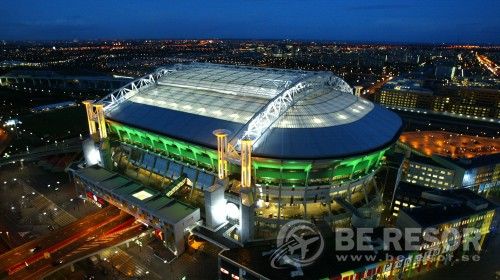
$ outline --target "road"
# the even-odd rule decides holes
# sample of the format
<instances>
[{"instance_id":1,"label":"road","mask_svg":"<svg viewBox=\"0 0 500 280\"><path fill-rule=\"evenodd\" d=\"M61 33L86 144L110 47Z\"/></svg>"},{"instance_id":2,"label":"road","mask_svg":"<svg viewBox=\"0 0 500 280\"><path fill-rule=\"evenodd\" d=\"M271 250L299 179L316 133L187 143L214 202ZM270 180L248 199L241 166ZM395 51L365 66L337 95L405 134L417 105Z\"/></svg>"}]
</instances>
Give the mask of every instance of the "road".
<instances>
[{"instance_id":1,"label":"road","mask_svg":"<svg viewBox=\"0 0 500 280\"><path fill-rule=\"evenodd\" d=\"M496 76L499 76L500 74L500 67L497 65L492 61L485 55L481 55L477 53L476 52L476 57L480 64L482 65L489 71Z\"/></svg>"},{"instance_id":2,"label":"road","mask_svg":"<svg viewBox=\"0 0 500 280\"><path fill-rule=\"evenodd\" d=\"M60 231L64 231L68 225L78 220L82 222L97 212L104 210L87 201L78 195L73 184L65 173L50 172L35 164L29 163L23 166L11 165L0 169L0 211L5 214L5 224L11 227L7 236L5 231L0 233L0 237L9 237L11 241L21 241L12 246L6 246L6 251L36 238L51 235L55 235ZM52 258L44 264L42 260L13 275L14 279L32 278L39 278L43 274L50 274L50 279L58 279L57 276L71 274L71 279L75 279L79 273L84 275L88 273L79 269L82 263L87 263L86 257L80 261L81 257L97 254L102 254L103 251L112 251L114 257L119 257L121 250L116 248L117 244L143 234L142 224L133 223L133 220L126 220L120 228L115 229L114 234L110 232L106 236L90 234L82 240L96 236L88 241L76 241L52 254ZM17 238L14 234L18 232L28 232L23 241ZM69 264L76 260L80 264L75 266L75 272L71 272ZM52 266L52 262L59 259L63 259L64 263L57 266ZM136 265L131 265L131 272L138 272ZM126 264L135 264L136 260L129 260ZM141 266L143 273L148 270L145 266ZM47 243L42 250L54 244ZM30 273L36 276L31 278ZM114 251L119 251L115 256ZM35 255L30 252L29 256ZM68 279L66 276L61 279Z\"/></svg>"},{"instance_id":3,"label":"road","mask_svg":"<svg viewBox=\"0 0 500 280\"><path fill-rule=\"evenodd\" d=\"M3 271L13 267L15 265L20 262L24 262L28 258L43 255L45 251L49 250L49 247L53 246L64 240L69 238L76 234L81 234L84 229L89 228L93 228L94 225L107 221L111 217L116 217L120 212L118 209L108 208L99 211L80 220L61 228L41 237L26 243L4 254L0 255L0 271ZM39 254L33 255L30 250L37 246L41 246L46 249L40 251Z\"/></svg>"},{"instance_id":4,"label":"road","mask_svg":"<svg viewBox=\"0 0 500 280\"><path fill-rule=\"evenodd\" d=\"M7 271L10 279L33 279L38 278L58 268L54 262L61 260L65 263L70 263L81 258L95 253L101 250L121 243L140 234L143 230L142 225L135 222L133 217L121 211L115 207L110 206L73 223L67 226L63 227L37 239L24 244L0 256L0 271ZM32 248L40 248L37 252L33 253Z\"/></svg>"},{"instance_id":5,"label":"road","mask_svg":"<svg viewBox=\"0 0 500 280\"><path fill-rule=\"evenodd\" d=\"M118 245L137 236L143 232L142 224L133 222L136 220L127 214L125 220L121 219L117 220L102 227L103 233L95 235L89 234L84 234L76 240L70 242L66 241L64 247L52 254L51 258L47 259L43 259L16 273L10 276L11 279L21 279L25 280L41 278L63 267L63 266L93 255L104 249ZM59 265L57 261L63 262Z\"/></svg>"},{"instance_id":6,"label":"road","mask_svg":"<svg viewBox=\"0 0 500 280\"><path fill-rule=\"evenodd\" d=\"M381 88L389 81L394 78L391 76L383 76L381 80L372 85L366 89L366 92L370 95L375 93Z\"/></svg>"}]
</instances>

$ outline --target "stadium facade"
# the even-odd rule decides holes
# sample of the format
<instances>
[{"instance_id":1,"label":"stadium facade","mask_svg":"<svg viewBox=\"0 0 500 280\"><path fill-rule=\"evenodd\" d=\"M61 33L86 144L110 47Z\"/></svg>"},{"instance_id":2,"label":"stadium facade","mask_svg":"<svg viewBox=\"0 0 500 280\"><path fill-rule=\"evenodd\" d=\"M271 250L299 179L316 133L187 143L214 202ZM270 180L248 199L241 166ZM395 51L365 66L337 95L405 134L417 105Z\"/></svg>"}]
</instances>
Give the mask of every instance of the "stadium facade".
<instances>
[{"instance_id":1,"label":"stadium facade","mask_svg":"<svg viewBox=\"0 0 500 280\"><path fill-rule=\"evenodd\" d=\"M383 161L385 152L398 138L402 124L400 118L390 111L352 94L352 90L346 82L329 72L317 72L197 63L162 68L119 89L97 102L85 101L91 137L84 144L86 167L73 172L84 189L93 195L123 208L159 230L164 240L175 240L173 245L179 253L182 233L171 229L178 227L191 228L201 223L215 232L224 226L224 235L241 243L271 232L289 219L302 218L321 218L332 224L350 218L333 199L339 197L357 207L369 206L378 196L374 177ZM159 210L168 208L169 202L180 213L170 213L165 218L154 216ZM120 181L121 186L109 187L105 181L124 176L133 182ZM93 174L93 170L103 169L116 174L107 179ZM166 198L168 202L154 204L156 200ZM149 201L154 209L147 210Z\"/></svg>"}]
</instances>

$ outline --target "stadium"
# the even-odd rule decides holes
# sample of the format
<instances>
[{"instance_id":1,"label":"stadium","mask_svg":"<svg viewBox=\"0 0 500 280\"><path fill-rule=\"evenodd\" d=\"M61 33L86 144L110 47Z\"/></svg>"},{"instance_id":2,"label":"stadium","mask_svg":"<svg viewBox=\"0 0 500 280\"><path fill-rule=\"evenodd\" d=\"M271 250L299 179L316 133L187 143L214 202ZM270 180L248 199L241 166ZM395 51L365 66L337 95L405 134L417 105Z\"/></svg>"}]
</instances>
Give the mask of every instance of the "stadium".
<instances>
[{"instance_id":1,"label":"stadium","mask_svg":"<svg viewBox=\"0 0 500 280\"><path fill-rule=\"evenodd\" d=\"M115 91L101 100L85 102L91 138L84 143L86 166L73 172L89 196L120 206L151 226L158 228L164 240L175 240L174 247L179 252L182 232L175 228L191 228L199 224L218 233L223 226L225 236L242 243L275 232L277 227L292 218L323 219L332 224L351 219L342 206L345 202L355 208L369 207L377 197L377 187L373 179L383 161L385 152L399 138L402 122L397 115L364 99L354 96L350 87L345 81L331 73L199 63L191 63L162 68Z\"/></svg>"}]
</instances>

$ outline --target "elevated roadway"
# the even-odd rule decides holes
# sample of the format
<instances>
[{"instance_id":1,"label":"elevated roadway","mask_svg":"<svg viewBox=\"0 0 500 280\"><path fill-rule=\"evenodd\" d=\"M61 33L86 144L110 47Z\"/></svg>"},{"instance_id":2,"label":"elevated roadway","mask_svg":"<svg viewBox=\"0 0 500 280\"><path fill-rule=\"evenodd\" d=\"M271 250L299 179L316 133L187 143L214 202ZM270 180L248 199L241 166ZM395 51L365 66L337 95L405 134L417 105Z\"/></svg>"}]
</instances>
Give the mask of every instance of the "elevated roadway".
<instances>
[{"instance_id":1,"label":"elevated roadway","mask_svg":"<svg viewBox=\"0 0 500 280\"><path fill-rule=\"evenodd\" d=\"M86 257L93 255L104 249L118 245L137 236L144 231L143 225L135 221L135 218L127 214L112 206L109 206L95 213L44 236L24 244L11 250L0 256L0 271L10 279L38 279L74 262Z\"/></svg>"},{"instance_id":2,"label":"elevated roadway","mask_svg":"<svg viewBox=\"0 0 500 280\"><path fill-rule=\"evenodd\" d=\"M0 158L0 167L4 165L10 164L14 162L23 161L30 161L37 160L43 157L60 154L73 153L81 151L82 147L81 140L78 138L74 138L68 140L63 143L53 144L33 149L29 151ZM0 143L0 149L1 147L1 141Z\"/></svg>"}]
</instances>

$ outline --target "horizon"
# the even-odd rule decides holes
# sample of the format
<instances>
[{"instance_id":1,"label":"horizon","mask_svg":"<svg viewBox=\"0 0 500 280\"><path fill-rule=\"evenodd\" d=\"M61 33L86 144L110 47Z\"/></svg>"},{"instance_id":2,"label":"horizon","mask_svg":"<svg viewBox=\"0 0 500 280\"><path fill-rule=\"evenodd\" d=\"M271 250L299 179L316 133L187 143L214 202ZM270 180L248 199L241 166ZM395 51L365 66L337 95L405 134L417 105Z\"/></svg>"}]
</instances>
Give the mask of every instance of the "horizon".
<instances>
[{"instance_id":1,"label":"horizon","mask_svg":"<svg viewBox=\"0 0 500 280\"><path fill-rule=\"evenodd\" d=\"M377 45L400 46L466 46L489 47L500 47L500 43L487 43L447 42L431 43L433 42L427 42L379 41L347 40L321 39L300 39L278 38L227 38L188 37L184 38L107 38L85 39L62 39L46 40L42 39L38 40L0 40L2 42L6 44L23 43L28 44L63 43L68 44L72 43L76 44L81 43L95 43L118 42L123 42L166 41L205 41L203 40L242 42L277 42L284 43L288 42L293 43L302 43L307 44L318 43L322 43L340 45Z\"/></svg>"}]
</instances>

